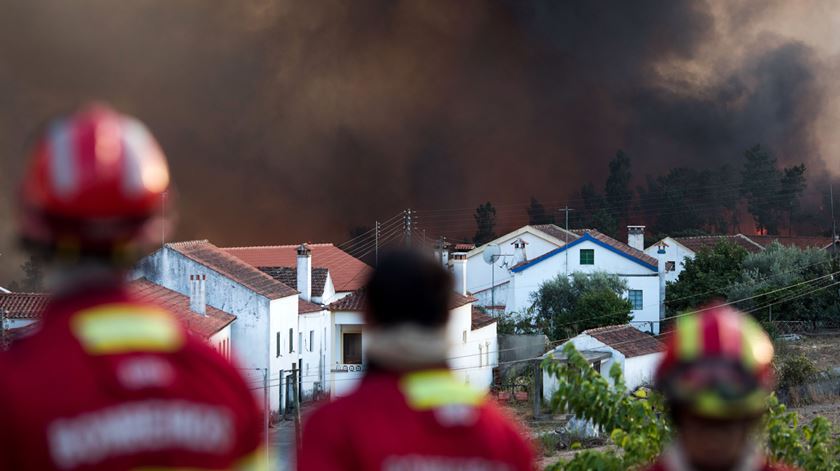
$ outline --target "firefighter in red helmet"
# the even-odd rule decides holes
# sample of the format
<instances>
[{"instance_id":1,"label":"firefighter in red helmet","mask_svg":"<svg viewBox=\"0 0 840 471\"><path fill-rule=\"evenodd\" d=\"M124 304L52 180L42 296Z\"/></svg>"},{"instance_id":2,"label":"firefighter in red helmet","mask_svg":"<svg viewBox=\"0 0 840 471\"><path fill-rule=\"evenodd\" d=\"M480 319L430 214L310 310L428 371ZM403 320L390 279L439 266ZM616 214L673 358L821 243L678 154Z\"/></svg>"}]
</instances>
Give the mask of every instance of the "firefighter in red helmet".
<instances>
[{"instance_id":1,"label":"firefighter in red helmet","mask_svg":"<svg viewBox=\"0 0 840 471\"><path fill-rule=\"evenodd\" d=\"M668 342L665 356L656 373L655 382L657 389L664 395L675 430L674 440L650 471L674 471L685 470L718 471L736 470L751 471L780 471L790 469L768 461L756 441L758 428L773 389L772 361L773 347L768 336L754 319L728 306L717 306L678 318L673 333Z\"/></svg>"},{"instance_id":2,"label":"firefighter in red helmet","mask_svg":"<svg viewBox=\"0 0 840 471\"><path fill-rule=\"evenodd\" d=\"M229 363L200 340L188 334L172 315L160 307L136 301L125 283L126 272L160 232L162 199L170 184L166 158L154 138L139 121L102 105L92 105L50 123L35 144L20 192L20 230L23 243L45 260L52 299L35 334L14 343L0 358L0 470L261 469L265 464L261 433L263 418L246 383Z\"/></svg>"}]
</instances>

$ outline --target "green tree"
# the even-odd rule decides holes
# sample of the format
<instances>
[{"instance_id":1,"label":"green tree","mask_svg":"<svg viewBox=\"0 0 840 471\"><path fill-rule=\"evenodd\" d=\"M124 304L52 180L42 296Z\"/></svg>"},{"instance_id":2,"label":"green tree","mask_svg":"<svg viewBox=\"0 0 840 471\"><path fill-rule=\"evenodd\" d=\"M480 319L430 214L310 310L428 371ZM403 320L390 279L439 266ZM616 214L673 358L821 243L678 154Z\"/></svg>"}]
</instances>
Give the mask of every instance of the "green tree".
<instances>
[{"instance_id":1,"label":"green tree","mask_svg":"<svg viewBox=\"0 0 840 471\"><path fill-rule=\"evenodd\" d=\"M19 266L24 275L23 281L14 284L15 291L32 292L40 292L44 290L43 280L44 276L44 259L35 255L30 255L29 259Z\"/></svg>"},{"instance_id":2,"label":"green tree","mask_svg":"<svg viewBox=\"0 0 840 471\"><path fill-rule=\"evenodd\" d=\"M634 193L630 185L632 176L631 171L631 162L629 156L622 150L618 150L614 159L609 162L609 173L605 185L605 196L611 215L620 223L626 223L629 216L629 209L632 203Z\"/></svg>"},{"instance_id":3,"label":"green tree","mask_svg":"<svg viewBox=\"0 0 840 471\"><path fill-rule=\"evenodd\" d=\"M493 240L497 237L494 231L496 223L496 210L489 201L479 205L476 209L474 216L477 228L473 241L476 245L481 245Z\"/></svg>"},{"instance_id":4,"label":"green tree","mask_svg":"<svg viewBox=\"0 0 840 471\"><path fill-rule=\"evenodd\" d=\"M555 221L554 215L547 211L543 204L539 202L536 198L532 196L529 205L526 209L526 212L528 216L528 225L553 224Z\"/></svg>"},{"instance_id":5,"label":"green tree","mask_svg":"<svg viewBox=\"0 0 840 471\"><path fill-rule=\"evenodd\" d=\"M557 339L571 337L587 329L608 325L628 323L631 318L630 313L632 306L623 296L627 289L626 283L616 275L599 272L590 274L575 272L570 278L562 274L541 284L538 290L531 295L530 318L536 331L543 333L552 339Z\"/></svg>"},{"instance_id":6,"label":"green tree","mask_svg":"<svg viewBox=\"0 0 840 471\"><path fill-rule=\"evenodd\" d=\"M729 286L740 278L743 261L748 254L745 249L727 240L723 240L712 248L702 250L692 259L685 259L684 268L679 277L675 282L668 283L666 290L666 304L670 315L686 309L702 305L714 299L723 299L727 297Z\"/></svg>"},{"instance_id":7,"label":"green tree","mask_svg":"<svg viewBox=\"0 0 840 471\"><path fill-rule=\"evenodd\" d=\"M747 200L747 207L755 222L758 229L771 234L779 234L780 227L782 222L782 215L789 214L798 207L800 197L805 187L805 165L799 165L782 169L777 169L777 161L768 151L757 145L744 152L745 162L742 170L741 195Z\"/></svg>"},{"instance_id":8,"label":"green tree","mask_svg":"<svg viewBox=\"0 0 840 471\"><path fill-rule=\"evenodd\" d=\"M618 232L618 221L608 207L603 195L599 194L592 183L587 183L580 189L580 196L584 204L583 211L574 212L577 227L593 228L612 237L616 237Z\"/></svg>"},{"instance_id":9,"label":"green tree","mask_svg":"<svg viewBox=\"0 0 840 471\"><path fill-rule=\"evenodd\" d=\"M808 321L814 324L826 320L840 320L840 296L836 287L830 287L835 281L832 277L833 270L831 257L827 251L815 248L802 250L796 247L790 247L774 242L766 250L746 256L743 261L741 272L738 277L727 290L727 296L729 300L747 299L737 304L740 309L751 311L752 315L763 321L774 320Z\"/></svg>"}]
</instances>

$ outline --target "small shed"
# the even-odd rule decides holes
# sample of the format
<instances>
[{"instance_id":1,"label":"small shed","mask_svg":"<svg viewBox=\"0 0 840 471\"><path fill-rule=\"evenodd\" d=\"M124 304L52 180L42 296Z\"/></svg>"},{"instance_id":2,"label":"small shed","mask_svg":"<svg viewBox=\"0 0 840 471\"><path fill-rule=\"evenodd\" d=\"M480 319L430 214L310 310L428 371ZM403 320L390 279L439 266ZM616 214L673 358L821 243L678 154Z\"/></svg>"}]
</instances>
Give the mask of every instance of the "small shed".
<instances>
[{"instance_id":1,"label":"small shed","mask_svg":"<svg viewBox=\"0 0 840 471\"><path fill-rule=\"evenodd\" d=\"M588 360L591 365L604 376L608 377L613 364L619 364L624 375L626 386L631 390L651 382L656 368L661 359L666 346L652 335L642 332L628 324L589 329L585 331L545 354L544 357L551 356L558 361L565 361L564 346L570 342ZM557 389L557 380L543 371L543 397L549 399Z\"/></svg>"}]
</instances>

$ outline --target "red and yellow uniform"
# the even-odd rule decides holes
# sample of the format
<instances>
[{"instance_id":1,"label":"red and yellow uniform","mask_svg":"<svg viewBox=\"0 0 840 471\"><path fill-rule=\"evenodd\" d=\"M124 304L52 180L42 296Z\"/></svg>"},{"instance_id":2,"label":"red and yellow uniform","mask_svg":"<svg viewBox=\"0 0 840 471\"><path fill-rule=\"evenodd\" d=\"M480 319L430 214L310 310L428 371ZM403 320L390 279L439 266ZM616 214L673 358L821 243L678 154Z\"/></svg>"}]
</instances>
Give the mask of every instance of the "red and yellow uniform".
<instances>
[{"instance_id":1,"label":"red and yellow uniform","mask_svg":"<svg viewBox=\"0 0 840 471\"><path fill-rule=\"evenodd\" d=\"M30 337L17 341L0 359L0 470L181 470L262 469L265 463L261 450L263 417L251 392L233 366L199 339L190 336L172 315L155 306L137 303L121 287L83 292L57 299L47 309L40 329Z\"/></svg>"},{"instance_id":2,"label":"red and yellow uniform","mask_svg":"<svg viewBox=\"0 0 840 471\"><path fill-rule=\"evenodd\" d=\"M323 406L312 414L305 424L302 445L298 458L298 470L305 471L350 470L409 470L418 469L443 471L469 469L496 470L532 470L533 453L526 437L484 394L458 382L449 370L441 369L400 374L381 371L372 372L365 377L356 391Z\"/></svg>"}]
</instances>

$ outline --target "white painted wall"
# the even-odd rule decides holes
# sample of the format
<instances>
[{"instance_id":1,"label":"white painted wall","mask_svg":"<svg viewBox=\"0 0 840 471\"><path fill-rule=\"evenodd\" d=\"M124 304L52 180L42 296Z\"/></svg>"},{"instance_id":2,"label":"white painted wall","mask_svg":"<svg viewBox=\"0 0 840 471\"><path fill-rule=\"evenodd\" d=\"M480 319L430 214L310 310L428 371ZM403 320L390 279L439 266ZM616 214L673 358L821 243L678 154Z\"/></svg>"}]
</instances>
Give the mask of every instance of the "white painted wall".
<instances>
[{"instance_id":1,"label":"white painted wall","mask_svg":"<svg viewBox=\"0 0 840 471\"><path fill-rule=\"evenodd\" d=\"M214 349L227 359L231 359L232 347L231 336L232 324L229 324L218 332L212 335L207 341Z\"/></svg>"},{"instance_id":2,"label":"white painted wall","mask_svg":"<svg viewBox=\"0 0 840 471\"><path fill-rule=\"evenodd\" d=\"M332 397L347 395L355 389L363 375L363 368L359 366L348 366L346 371L343 361L343 333L350 332L362 332L362 357L363 365L366 361L365 354L365 338L363 330L364 322L360 312L336 311L331 314L331 338L330 380L330 388Z\"/></svg>"},{"instance_id":3,"label":"white painted wall","mask_svg":"<svg viewBox=\"0 0 840 471\"><path fill-rule=\"evenodd\" d=\"M541 284L561 274L566 273L567 265L569 274L576 272L591 273L599 271L617 275L628 283L628 289L643 291L643 309L632 311L633 325L641 330L658 333L659 325L659 281L658 272L645 267L595 243L587 240L514 274L511 283L508 308L508 312L522 312L529 308L531 294L538 290ZM580 265L580 250L594 249L594 265Z\"/></svg>"},{"instance_id":4,"label":"white painted wall","mask_svg":"<svg viewBox=\"0 0 840 471\"><path fill-rule=\"evenodd\" d=\"M662 240L668 245L665 249L665 260L668 262L674 262L675 266L675 270L666 272L665 278L666 282L672 282L676 281L683 270L686 259L693 259L696 254L673 239L669 237ZM659 258L657 242L657 243L645 249L645 253L655 258Z\"/></svg>"},{"instance_id":5,"label":"white painted wall","mask_svg":"<svg viewBox=\"0 0 840 471\"><path fill-rule=\"evenodd\" d=\"M303 382L302 386L304 399L311 397L316 390L328 392L330 388L329 378L332 353L331 342L332 331L329 311L324 310L314 313L298 314L299 331L303 339L303 344L301 348L302 372Z\"/></svg>"},{"instance_id":6,"label":"white painted wall","mask_svg":"<svg viewBox=\"0 0 840 471\"><path fill-rule=\"evenodd\" d=\"M625 360L625 379L628 389L632 390L642 385L652 385L654 375L657 367L661 361L664 353L659 352L655 353L631 358Z\"/></svg>"},{"instance_id":7,"label":"white painted wall","mask_svg":"<svg viewBox=\"0 0 840 471\"><path fill-rule=\"evenodd\" d=\"M31 319L6 319L5 324L8 329L24 327L37 321Z\"/></svg>"}]
</instances>

